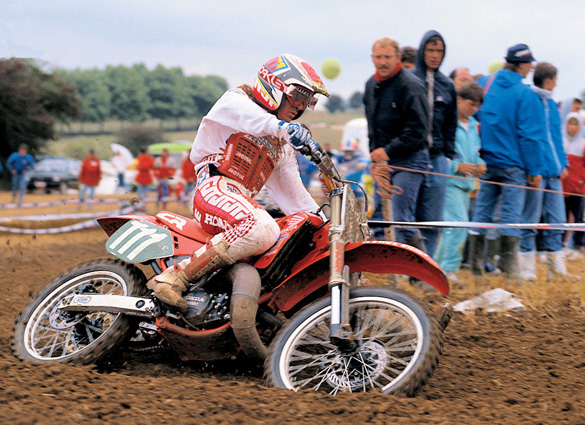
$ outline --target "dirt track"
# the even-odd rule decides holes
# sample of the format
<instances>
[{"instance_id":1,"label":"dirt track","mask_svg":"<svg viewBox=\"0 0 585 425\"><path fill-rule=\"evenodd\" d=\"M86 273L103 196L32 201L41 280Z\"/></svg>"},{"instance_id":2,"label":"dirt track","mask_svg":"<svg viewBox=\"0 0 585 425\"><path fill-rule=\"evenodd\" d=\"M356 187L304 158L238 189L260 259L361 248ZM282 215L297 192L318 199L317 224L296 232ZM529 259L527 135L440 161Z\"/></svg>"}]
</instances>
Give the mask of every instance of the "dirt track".
<instances>
[{"instance_id":1,"label":"dirt track","mask_svg":"<svg viewBox=\"0 0 585 425\"><path fill-rule=\"evenodd\" d=\"M81 261L107 255L102 247L107 237L98 229L51 236L21 236L0 233L0 290L0 319L4 324L0 331L0 424L93 423L209 423L222 424L255 423L279 424L286 423L401 423L471 424L480 423L515 424L559 423L585 424L585 316L580 308L583 303L583 285L570 287L577 293L565 294L562 300L554 290L555 302L533 302L524 313L455 315L446 331L444 351L440 364L427 386L415 398L404 399L378 394L342 394L336 398L309 392L296 393L262 386L261 370L233 362L220 364L180 363L174 358L152 357L145 359L132 355L102 371L92 367L63 365L43 366L21 362L10 355L9 337L13 321L18 312L41 286L59 273ZM457 289L447 299L454 303L468 298L478 288ZM580 264L570 264L571 270L583 274ZM428 300L434 304L441 299L434 296Z\"/></svg>"}]
</instances>

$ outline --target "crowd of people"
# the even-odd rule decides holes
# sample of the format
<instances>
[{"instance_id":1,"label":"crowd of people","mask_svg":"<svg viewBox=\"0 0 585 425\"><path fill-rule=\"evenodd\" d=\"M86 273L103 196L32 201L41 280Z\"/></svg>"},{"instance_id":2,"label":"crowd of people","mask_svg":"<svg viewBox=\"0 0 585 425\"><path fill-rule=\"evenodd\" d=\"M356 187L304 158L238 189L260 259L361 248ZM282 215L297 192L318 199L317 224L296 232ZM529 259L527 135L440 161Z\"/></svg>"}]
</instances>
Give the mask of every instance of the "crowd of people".
<instances>
[{"instance_id":1,"label":"crowd of people","mask_svg":"<svg viewBox=\"0 0 585 425\"><path fill-rule=\"evenodd\" d=\"M575 97L557 104L552 98L558 72L554 65L543 61L537 62L528 45L518 44L508 48L502 68L493 74L473 76L466 67L457 68L447 77L439 70L446 53L446 42L439 32L429 31L423 37L418 50L408 46L400 49L398 42L389 38L376 39L372 49L372 59L376 73L366 82L364 100L372 162L386 162L393 167L390 180L404 191L392 197L393 220L408 222L433 221L466 221L501 224L582 222L584 185L582 101ZM569 276L565 264L567 248L583 249L583 232L574 232L572 241L569 233L558 230L519 229L509 226L490 231L479 225L468 230L460 228L433 229L403 228L396 231L398 241L417 247L436 259L453 283L459 281L456 274L466 256L473 275L499 272L516 281L534 281L537 276L537 251L542 251L549 275ZM373 219L383 219L381 204L378 196ZM533 71L533 85L521 81Z\"/></svg>"}]
</instances>

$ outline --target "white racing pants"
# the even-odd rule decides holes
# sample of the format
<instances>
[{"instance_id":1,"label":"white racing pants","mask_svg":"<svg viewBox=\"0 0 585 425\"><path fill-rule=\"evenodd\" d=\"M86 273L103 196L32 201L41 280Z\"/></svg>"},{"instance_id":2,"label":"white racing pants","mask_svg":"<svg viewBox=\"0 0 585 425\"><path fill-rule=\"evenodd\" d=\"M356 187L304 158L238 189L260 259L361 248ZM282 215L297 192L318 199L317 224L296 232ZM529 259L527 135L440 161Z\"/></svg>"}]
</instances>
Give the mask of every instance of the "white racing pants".
<instances>
[{"instance_id":1,"label":"white racing pants","mask_svg":"<svg viewBox=\"0 0 585 425\"><path fill-rule=\"evenodd\" d=\"M250 191L240 184L224 176L209 176L208 167L199 170L197 186L193 196L193 214L195 219L206 232L215 236L212 240L213 245L223 238L228 244L227 253L235 262L243 258L260 254L268 250L278 239L281 230L276 222L250 195Z\"/></svg>"}]
</instances>

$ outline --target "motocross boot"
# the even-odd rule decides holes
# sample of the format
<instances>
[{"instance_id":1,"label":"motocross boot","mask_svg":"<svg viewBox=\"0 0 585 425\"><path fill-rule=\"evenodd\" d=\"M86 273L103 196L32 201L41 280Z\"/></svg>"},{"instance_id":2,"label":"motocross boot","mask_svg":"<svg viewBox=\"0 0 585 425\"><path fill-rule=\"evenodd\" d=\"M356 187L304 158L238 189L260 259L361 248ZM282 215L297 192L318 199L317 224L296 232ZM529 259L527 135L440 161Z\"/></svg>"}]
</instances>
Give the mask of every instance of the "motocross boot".
<instances>
[{"instance_id":1,"label":"motocross boot","mask_svg":"<svg viewBox=\"0 0 585 425\"><path fill-rule=\"evenodd\" d=\"M185 313L188 305L182 296L183 292L187 290L191 282L195 282L212 271L234 263L235 261L227 254L228 243L222 240L215 245L208 247L203 253L182 261L159 275L155 276L152 284L155 296L165 303L180 310Z\"/></svg>"}]
</instances>

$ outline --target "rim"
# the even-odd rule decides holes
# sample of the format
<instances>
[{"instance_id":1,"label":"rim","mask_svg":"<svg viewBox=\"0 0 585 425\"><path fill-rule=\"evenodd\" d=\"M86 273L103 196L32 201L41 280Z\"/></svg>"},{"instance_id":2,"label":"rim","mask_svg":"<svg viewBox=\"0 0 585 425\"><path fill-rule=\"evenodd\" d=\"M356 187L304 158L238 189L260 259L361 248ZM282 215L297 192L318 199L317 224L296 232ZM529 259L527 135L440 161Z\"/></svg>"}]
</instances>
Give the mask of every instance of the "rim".
<instances>
[{"instance_id":1,"label":"rim","mask_svg":"<svg viewBox=\"0 0 585 425\"><path fill-rule=\"evenodd\" d=\"M326 392L333 395L342 392L368 391L378 389L384 392L396 385L408 374L421 354L423 342L422 324L414 312L401 302L381 297L357 297L350 300L350 321L356 337L357 345L351 352L342 353L329 340L330 314L330 305L309 316L292 334L284 346L278 365L280 374L286 388L296 390L309 389Z\"/></svg>"},{"instance_id":2,"label":"rim","mask_svg":"<svg viewBox=\"0 0 585 425\"><path fill-rule=\"evenodd\" d=\"M94 312L90 313L76 313L59 311L58 307L63 299L76 295L85 293L127 295L127 285L123 278L117 273L105 271L95 271L78 276L66 281L50 293L33 311L26 325L24 335L24 345L27 352L37 360L63 360L95 344L111 327L118 317L119 313Z\"/></svg>"}]
</instances>

